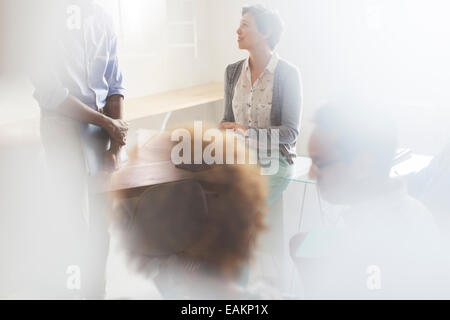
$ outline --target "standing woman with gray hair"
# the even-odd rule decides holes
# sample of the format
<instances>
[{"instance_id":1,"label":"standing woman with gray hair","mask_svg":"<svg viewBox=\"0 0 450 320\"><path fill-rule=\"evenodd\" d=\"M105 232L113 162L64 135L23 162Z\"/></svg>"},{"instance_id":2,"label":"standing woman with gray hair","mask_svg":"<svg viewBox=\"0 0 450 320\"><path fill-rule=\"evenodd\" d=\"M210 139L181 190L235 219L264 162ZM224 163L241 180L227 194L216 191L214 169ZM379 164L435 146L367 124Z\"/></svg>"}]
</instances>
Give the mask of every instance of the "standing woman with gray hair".
<instances>
[{"instance_id":1,"label":"standing woman with gray hair","mask_svg":"<svg viewBox=\"0 0 450 320\"><path fill-rule=\"evenodd\" d=\"M219 127L223 129L229 129L240 130L249 136L249 128L256 131L260 140L265 134L268 142L276 129L279 135L279 153L267 155L259 152L258 160L262 166L268 161L278 161L278 172L269 176L269 205L276 201L281 195L288 185L294 171L293 160L296 156L296 143L299 132L302 99L300 74L297 68L288 62L280 58L274 50L280 40L283 29L283 22L278 14L260 5L243 7L240 25L237 31L239 48L249 52L249 57L228 66L225 73L225 110L223 119Z\"/></svg>"}]
</instances>

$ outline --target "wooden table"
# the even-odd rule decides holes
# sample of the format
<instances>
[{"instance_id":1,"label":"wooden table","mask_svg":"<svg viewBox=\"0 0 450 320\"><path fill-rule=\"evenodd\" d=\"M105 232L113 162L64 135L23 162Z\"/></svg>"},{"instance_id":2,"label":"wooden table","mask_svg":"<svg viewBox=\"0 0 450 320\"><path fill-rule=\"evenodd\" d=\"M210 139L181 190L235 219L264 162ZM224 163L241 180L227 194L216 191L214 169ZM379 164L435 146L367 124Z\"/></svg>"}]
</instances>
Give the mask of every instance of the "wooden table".
<instances>
[{"instance_id":1,"label":"wooden table","mask_svg":"<svg viewBox=\"0 0 450 320\"><path fill-rule=\"evenodd\" d=\"M119 197L128 197L136 195L149 186L164 183L180 180L189 177L190 173L184 170L176 168L170 160L170 154L173 143L170 141L170 137L165 134L159 134L155 133L146 140L146 144L138 147L134 151L130 151L129 160L121 169L111 175L102 174L93 179L94 190L98 192L107 192ZM215 82L178 90L127 100L125 108L125 120L132 121L159 114L166 113L208 103L221 101L224 96L223 83Z\"/></svg>"},{"instance_id":2,"label":"wooden table","mask_svg":"<svg viewBox=\"0 0 450 320\"><path fill-rule=\"evenodd\" d=\"M155 133L147 139L145 144L136 148L129 153L130 159L117 171L111 174L102 173L92 178L91 183L92 190L96 193L108 193L115 197L123 198L137 196L149 186L186 179L190 177L190 172L185 170L179 169L172 163L170 155L173 144L170 140L170 136L166 133Z\"/></svg>"}]
</instances>

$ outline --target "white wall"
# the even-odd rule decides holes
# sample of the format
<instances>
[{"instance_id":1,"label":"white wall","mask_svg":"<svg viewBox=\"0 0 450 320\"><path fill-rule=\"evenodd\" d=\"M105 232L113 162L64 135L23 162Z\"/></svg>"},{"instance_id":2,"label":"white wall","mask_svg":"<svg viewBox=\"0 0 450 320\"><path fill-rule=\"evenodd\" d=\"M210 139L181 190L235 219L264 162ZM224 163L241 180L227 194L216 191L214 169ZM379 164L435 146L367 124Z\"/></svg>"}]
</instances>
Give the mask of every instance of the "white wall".
<instances>
[{"instance_id":1,"label":"white wall","mask_svg":"<svg viewBox=\"0 0 450 320\"><path fill-rule=\"evenodd\" d=\"M39 116L39 108L32 96L33 90L32 86L25 76L12 76L0 76L0 91L1 101L0 110L2 115L0 118L0 125L16 122L26 119L35 118Z\"/></svg>"},{"instance_id":2,"label":"white wall","mask_svg":"<svg viewBox=\"0 0 450 320\"><path fill-rule=\"evenodd\" d=\"M210 19L211 3L207 0L120 0L103 0L98 2L108 10L115 19L117 30L120 40L120 60L129 97L135 97L197 85L211 81L211 50ZM180 22L183 21L194 21L197 26L189 25L170 26L170 22ZM197 42L197 49L190 47L173 47L172 45L191 43ZM119 4L121 8L121 15L118 11Z\"/></svg>"}]
</instances>

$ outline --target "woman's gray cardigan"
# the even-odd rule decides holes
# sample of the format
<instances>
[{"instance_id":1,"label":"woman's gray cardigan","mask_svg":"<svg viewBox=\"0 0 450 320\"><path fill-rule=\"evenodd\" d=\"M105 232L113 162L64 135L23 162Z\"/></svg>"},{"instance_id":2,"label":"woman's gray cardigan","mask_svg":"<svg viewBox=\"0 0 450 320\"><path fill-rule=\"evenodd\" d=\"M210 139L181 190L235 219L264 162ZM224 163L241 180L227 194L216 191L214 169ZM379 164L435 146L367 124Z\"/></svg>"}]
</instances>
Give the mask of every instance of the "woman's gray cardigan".
<instances>
[{"instance_id":1,"label":"woman's gray cardigan","mask_svg":"<svg viewBox=\"0 0 450 320\"><path fill-rule=\"evenodd\" d=\"M278 129L279 133L280 152L285 156L289 163L293 164L293 160L296 156L296 143L300 128L300 123L302 111L302 92L301 77L297 68L283 59L279 59L274 76L274 83L271 114L271 127L267 129ZM245 60L242 60L227 66L225 74L225 107L224 116L222 122L235 122L232 104L236 84L239 78ZM268 140L270 144L270 130L267 130Z\"/></svg>"}]
</instances>

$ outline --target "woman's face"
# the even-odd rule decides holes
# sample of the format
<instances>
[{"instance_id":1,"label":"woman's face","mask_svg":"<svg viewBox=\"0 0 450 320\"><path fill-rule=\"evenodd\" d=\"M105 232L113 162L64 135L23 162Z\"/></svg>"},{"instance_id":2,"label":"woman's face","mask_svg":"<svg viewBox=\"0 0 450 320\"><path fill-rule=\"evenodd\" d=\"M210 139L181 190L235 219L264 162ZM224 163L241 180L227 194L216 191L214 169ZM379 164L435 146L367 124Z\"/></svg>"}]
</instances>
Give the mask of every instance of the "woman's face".
<instances>
[{"instance_id":1,"label":"woman's face","mask_svg":"<svg viewBox=\"0 0 450 320\"><path fill-rule=\"evenodd\" d=\"M247 13L242 16L238 30L237 28L238 44L240 49L246 50L250 50L256 48L262 44L267 45L266 41L267 37L260 33L257 27L256 21L252 15Z\"/></svg>"}]
</instances>

